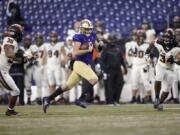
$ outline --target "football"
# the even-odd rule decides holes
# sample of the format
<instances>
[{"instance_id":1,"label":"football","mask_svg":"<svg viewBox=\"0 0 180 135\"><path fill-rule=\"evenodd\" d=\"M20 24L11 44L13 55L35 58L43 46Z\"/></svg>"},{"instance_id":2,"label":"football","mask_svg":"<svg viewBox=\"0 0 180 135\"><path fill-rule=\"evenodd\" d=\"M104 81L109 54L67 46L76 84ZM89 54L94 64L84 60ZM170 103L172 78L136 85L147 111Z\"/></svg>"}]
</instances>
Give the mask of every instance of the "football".
<instances>
[{"instance_id":1,"label":"football","mask_svg":"<svg viewBox=\"0 0 180 135\"><path fill-rule=\"evenodd\" d=\"M80 48L82 50L87 50L89 48L89 44L87 43L85 43L81 45Z\"/></svg>"}]
</instances>

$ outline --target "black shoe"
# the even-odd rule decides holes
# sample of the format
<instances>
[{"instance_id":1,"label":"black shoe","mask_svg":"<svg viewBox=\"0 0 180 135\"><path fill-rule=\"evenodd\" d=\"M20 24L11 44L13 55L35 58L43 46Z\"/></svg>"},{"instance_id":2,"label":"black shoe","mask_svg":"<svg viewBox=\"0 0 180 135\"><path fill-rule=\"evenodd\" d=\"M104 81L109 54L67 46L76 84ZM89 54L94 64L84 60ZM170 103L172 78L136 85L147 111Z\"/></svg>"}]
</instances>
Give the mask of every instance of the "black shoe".
<instances>
[{"instance_id":1,"label":"black shoe","mask_svg":"<svg viewBox=\"0 0 180 135\"><path fill-rule=\"evenodd\" d=\"M163 111L163 104L158 104L157 109L159 111Z\"/></svg>"},{"instance_id":2,"label":"black shoe","mask_svg":"<svg viewBox=\"0 0 180 135\"><path fill-rule=\"evenodd\" d=\"M27 105L31 105L31 101L29 99L27 102Z\"/></svg>"},{"instance_id":3,"label":"black shoe","mask_svg":"<svg viewBox=\"0 0 180 135\"><path fill-rule=\"evenodd\" d=\"M170 98L165 102L169 103L172 103L174 98L172 97Z\"/></svg>"},{"instance_id":4,"label":"black shoe","mask_svg":"<svg viewBox=\"0 0 180 135\"><path fill-rule=\"evenodd\" d=\"M8 109L5 114L8 116L17 115L18 115L18 112L14 111L15 110L10 110Z\"/></svg>"},{"instance_id":5,"label":"black shoe","mask_svg":"<svg viewBox=\"0 0 180 135\"><path fill-rule=\"evenodd\" d=\"M157 108L160 103L159 99L155 99L154 106L155 109L157 109Z\"/></svg>"},{"instance_id":6,"label":"black shoe","mask_svg":"<svg viewBox=\"0 0 180 135\"><path fill-rule=\"evenodd\" d=\"M136 99L136 103L139 104L141 104L141 99L139 95Z\"/></svg>"},{"instance_id":7,"label":"black shoe","mask_svg":"<svg viewBox=\"0 0 180 135\"><path fill-rule=\"evenodd\" d=\"M174 104L179 104L179 102L177 98L174 98L173 101Z\"/></svg>"},{"instance_id":8,"label":"black shoe","mask_svg":"<svg viewBox=\"0 0 180 135\"><path fill-rule=\"evenodd\" d=\"M87 108L87 105L85 101L79 99L78 98L75 102L76 105L82 107L83 108Z\"/></svg>"},{"instance_id":9,"label":"black shoe","mask_svg":"<svg viewBox=\"0 0 180 135\"><path fill-rule=\"evenodd\" d=\"M141 104L146 104L147 103L146 98L142 98Z\"/></svg>"},{"instance_id":10,"label":"black shoe","mask_svg":"<svg viewBox=\"0 0 180 135\"><path fill-rule=\"evenodd\" d=\"M42 105L42 101L41 98L37 98L36 101L36 102L38 105Z\"/></svg>"},{"instance_id":11,"label":"black shoe","mask_svg":"<svg viewBox=\"0 0 180 135\"><path fill-rule=\"evenodd\" d=\"M150 97L149 96L147 102L151 104L152 102L152 98Z\"/></svg>"},{"instance_id":12,"label":"black shoe","mask_svg":"<svg viewBox=\"0 0 180 135\"><path fill-rule=\"evenodd\" d=\"M118 102L114 102L114 106L120 106L120 103Z\"/></svg>"},{"instance_id":13,"label":"black shoe","mask_svg":"<svg viewBox=\"0 0 180 135\"><path fill-rule=\"evenodd\" d=\"M136 98L134 97L132 97L132 99L130 103L133 103L131 104L136 103Z\"/></svg>"},{"instance_id":14,"label":"black shoe","mask_svg":"<svg viewBox=\"0 0 180 135\"><path fill-rule=\"evenodd\" d=\"M94 100L95 103L100 103L100 97L97 95L96 95L93 100Z\"/></svg>"},{"instance_id":15,"label":"black shoe","mask_svg":"<svg viewBox=\"0 0 180 135\"><path fill-rule=\"evenodd\" d=\"M48 106L49 108L50 103L48 97L44 97L43 100L43 110L45 114L47 111Z\"/></svg>"}]
</instances>

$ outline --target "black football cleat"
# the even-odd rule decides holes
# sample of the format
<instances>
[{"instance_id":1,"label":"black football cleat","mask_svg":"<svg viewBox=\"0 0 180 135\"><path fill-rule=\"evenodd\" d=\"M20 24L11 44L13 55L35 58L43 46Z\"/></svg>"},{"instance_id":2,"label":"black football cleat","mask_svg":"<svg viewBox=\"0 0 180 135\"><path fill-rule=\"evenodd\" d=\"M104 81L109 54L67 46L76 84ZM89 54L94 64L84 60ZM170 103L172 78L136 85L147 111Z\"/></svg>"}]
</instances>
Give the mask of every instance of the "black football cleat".
<instances>
[{"instance_id":1,"label":"black football cleat","mask_svg":"<svg viewBox=\"0 0 180 135\"><path fill-rule=\"evenodd\" d=\"M157 109L157 108L160 103L159 99L155 99L154 106L155 109Z\"/></svg>"},{"instance_id":2,"label":"black football cleat","mask_svg":"<svg viewBox=\"0 0 180 135\"><path fill-rule=\"evenodd\" d=\"M130 102L132 104L136 103L136 98L134 96Z\"/></svg>"},{"instance_id":3,"label":"black football cleat","mask_svg":"<svg viewBox=\"0 0 180 135\"><path fill-rule=\"evenodd\" d=\"M163 111L163 104L159 104L157 107L158 112L159 111Z\"/></svg>"},{"instance_id":4,"label":"black football cleat","mask_svg":"<svg viewBox=\"0 0 180 135\"><path fill-rule=\"evenodd\" d=\"M48 97L44 97L43 100L43 110L45 114L47 111L48 106L49 108L50 103Z\"/></svg>"},{"instance_id":5,"label":"black football cleat","mask_svg":"<svg viewBox=\"0 0 180 135\"><path fill-rule=\"evenodd\" d=\"M27 103L27 105L32 105L30 100L28 100Z\"/></svg>"},{"instance_id":6,"label":"black football cleat","mask_svg":"<svg viewBox=\"0 0 180 135\"><path fill-rule=\"evenodd\" d=\"M87 108L87 103L84 101L79 99L78 98L75 102L76 105L82 107L83 108Z\"/></svg>"},{"instance_id":7,"label":"black football cleat","mask_svg":"<svg viewBox=\"0 0 180 135\"><path fill-rule=\"evenodd\" d=\"M18 115L18 112L14 111L15 110L10 110L8 109L5 113L7 116Z\"/></svg>"},{"instance_id":8,"label":"black football cleat","mask_svg":"<svg viewBox=\"0 0 180 135\"><path fill-rule=\"evenodd\" d=\"M36 101L36 102L38 105L42 105L42 101L41 98L37 98Z\"/></svg>"}]
</instances>

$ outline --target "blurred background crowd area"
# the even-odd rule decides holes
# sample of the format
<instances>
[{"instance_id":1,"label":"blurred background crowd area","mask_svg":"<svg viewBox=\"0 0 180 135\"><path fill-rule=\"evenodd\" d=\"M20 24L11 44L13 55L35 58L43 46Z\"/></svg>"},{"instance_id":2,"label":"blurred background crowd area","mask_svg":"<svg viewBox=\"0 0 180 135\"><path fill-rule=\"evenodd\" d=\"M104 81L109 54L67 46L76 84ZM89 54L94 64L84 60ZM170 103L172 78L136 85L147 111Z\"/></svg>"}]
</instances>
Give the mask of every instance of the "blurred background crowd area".
<instances>
[{"instance_id":1,"label":"blurred background crowd area","mask_svg":"<svg viewBox=\"0 0 180 135\"><path fill-rule=\"evenodd\" d=\"M180 4L179 0L18 0L17 3L21 11L20 13L24 20L25 29L27 34L33 35L38 32L40 32L44 34L47 40L49 32L53 30L57 31L60 40L65 40L68 34L68 30L73 28L74 23L83 19L86 18L90 19L94 23L101 22L103 27L103 31L107 33L114 33L118 35L123 38L129 38L131 31L135 28L140 27L143 21L145 20L149 22L151 26L155 29L157 34L163 31L165 27L170 27L173 17L180 14ZM7 27L7 20L9 24L7 13L7 8L8 0L0 0L0 17L0 32L2 33Z\"/></svg>"}]
</instances>

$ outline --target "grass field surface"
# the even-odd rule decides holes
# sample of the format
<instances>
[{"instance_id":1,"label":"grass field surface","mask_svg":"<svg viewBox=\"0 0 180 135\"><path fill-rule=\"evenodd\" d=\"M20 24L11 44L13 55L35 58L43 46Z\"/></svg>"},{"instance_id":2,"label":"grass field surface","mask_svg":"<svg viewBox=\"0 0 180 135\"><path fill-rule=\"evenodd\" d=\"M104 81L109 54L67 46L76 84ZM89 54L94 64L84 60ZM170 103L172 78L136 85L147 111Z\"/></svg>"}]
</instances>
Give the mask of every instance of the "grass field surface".
<instances>
[{"instance_id":1,"label":"grass field surface","mask_svg":"<svg viewBox=\"0 0 180 135\"><path fill-rule=\"evenodd\" d=\"M83 109L74 105L68 105L50 106L47 114L43 114L41 106L17 106L16 110L22 114L21 116L5 116L4 113L6 110L6 106L0 106L0 135L180 135L180 105L170 105L172 104L165 105L165 109L163 112L159 112L153 109L151 105L144 104L146 105L124 105L113 107L115 106L97 105L89 105L87 109Z\"/></svg>"}]
</instances>

